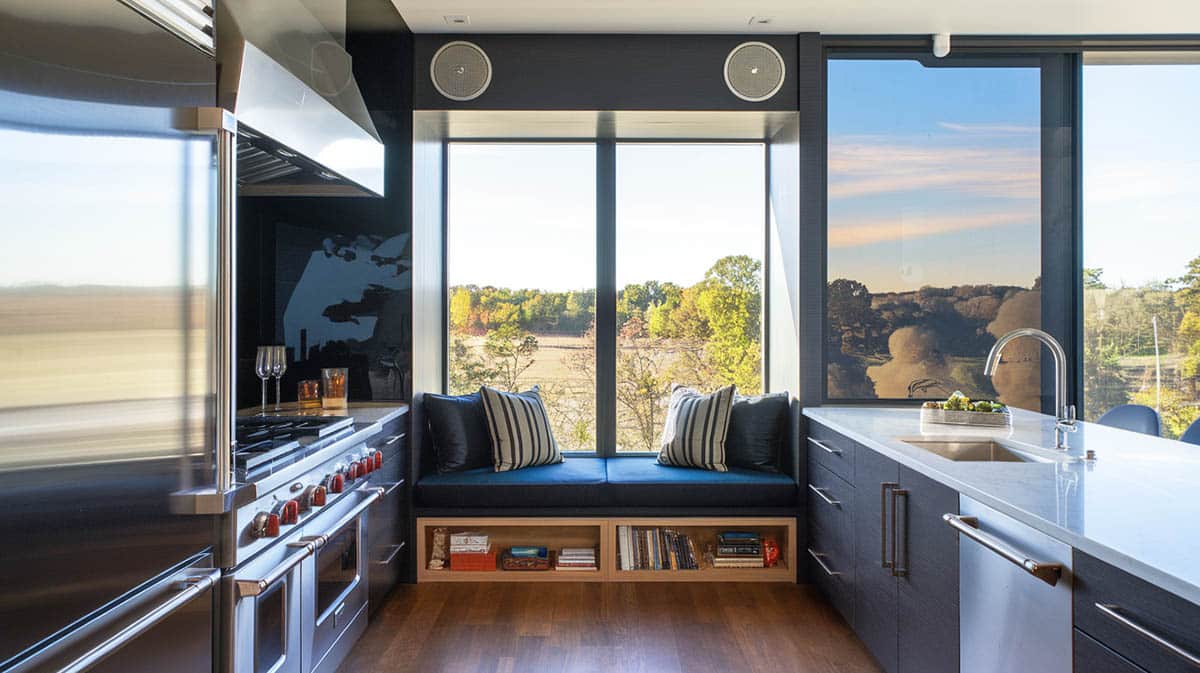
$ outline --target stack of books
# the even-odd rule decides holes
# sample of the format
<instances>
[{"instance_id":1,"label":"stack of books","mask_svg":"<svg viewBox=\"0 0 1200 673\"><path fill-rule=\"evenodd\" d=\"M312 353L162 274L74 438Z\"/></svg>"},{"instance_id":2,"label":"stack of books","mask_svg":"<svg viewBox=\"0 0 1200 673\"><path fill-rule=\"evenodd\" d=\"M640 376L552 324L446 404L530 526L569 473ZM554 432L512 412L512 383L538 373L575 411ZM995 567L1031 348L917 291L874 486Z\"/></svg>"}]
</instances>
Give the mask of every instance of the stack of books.
<instances>
[{"instance_id":1,"label":"stack of books","mask_svg":"<svg viewBox=\"0 0 1200 673\"><path fill-rule=\"evenodd\" d=\"M762 542L759 533L739 531L726 531L718 534L716 552L713 559L713 568L764 568L764 563Z\"/></svg>"},{"instance_id":2,"label":"stack of books","mask_svg":"<svg viewBox=\"0 0 1200 673\"><path fill-rule=\"evenodd\" d=\"M675 530L655 527L647 528L622 525L618 527L618 542L621 570L693 570L699 568L698 558L693 540L687 535Z\"/></svg>"},{"instance_id":3,"label":"stack of books","mask_svg":"<svg viewBox=\"0 0 1200 673\"><path fill-rule=\"evenodd\" d=\"M594 571L598 569L595 549L591 547L565 547L558 551L556 569L564 571Z\"/></svg>"},{"instance_id":4,"label":"stack of books","mask_svg":"<svg viewBox=\"0 0 1200 673\"><path fill-rule=\"evenodd\" d=\"M483 533L465 532L451 533L449 546L450 560L450 570L455 571L496 571L496 555L492 550L488 535Z\"/></svg>"}]
</instances>

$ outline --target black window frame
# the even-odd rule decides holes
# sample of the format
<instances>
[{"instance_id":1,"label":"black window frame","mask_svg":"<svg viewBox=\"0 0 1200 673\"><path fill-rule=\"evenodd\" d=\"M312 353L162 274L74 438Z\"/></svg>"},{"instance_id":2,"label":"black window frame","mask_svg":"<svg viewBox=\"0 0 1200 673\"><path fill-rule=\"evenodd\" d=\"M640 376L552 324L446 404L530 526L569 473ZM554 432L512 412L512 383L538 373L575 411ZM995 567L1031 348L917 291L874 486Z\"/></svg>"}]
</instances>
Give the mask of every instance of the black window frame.
<instances>
[{"instance_id":1,"label":"black window frame","mask_svg":"<svg viewBox=\"0 0 1200 673\"><path fill-rule=\"evenodd\" d=\"M563 452L565 457L587 457L614 458L654 456L657 452L617 451L616 433L617 415L616 399L617 329L616 245L617 237L616 214L617 145L632 144L687 145L758 145L763 147L763 220L761 224L763 234L762 267L762 297L760 317L763 391L768 390L769 352L768 336L769 332L770 214L770 174L768 140L736 138L547 138L502 137L498 138L447 138L442 141L443 170L442 209L442 241L449 241L449 147L455 144L515 144L592 145L596 147L595 235L596 272L595 299L596 365L596 450ZM442 280L443 360L441 364L443 390L447 390L450 353L449 344L449 245L442 245Z\"/></svg>"}]
</instances>

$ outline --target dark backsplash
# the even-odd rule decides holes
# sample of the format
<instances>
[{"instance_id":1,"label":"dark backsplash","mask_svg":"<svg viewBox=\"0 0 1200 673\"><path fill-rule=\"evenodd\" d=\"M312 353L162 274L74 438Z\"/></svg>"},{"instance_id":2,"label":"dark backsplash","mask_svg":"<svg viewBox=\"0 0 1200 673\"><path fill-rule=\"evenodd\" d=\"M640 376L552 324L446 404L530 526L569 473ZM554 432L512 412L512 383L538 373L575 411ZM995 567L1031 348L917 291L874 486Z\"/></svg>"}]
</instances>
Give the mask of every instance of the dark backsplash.
<instances>
[{"instance_id":1,"label":"dark backsplash","mask_svg":"<svg viewBox=\"0 0 1200 673\"><path fill-rule=\"evenodd\" d=\"M238 407L243 408L260 404L260 382L253 370L257 345L285 344L289 352L289 367L282 384L283 401L295 400L298 380L319 379L322 367L348 367L351 400L408 400L411 395L411 295L412 37L388 0L353 0L348 19L347 49L354 59L356 77L386 149L385 198L246 197L238 199ZM267 385L273 403L274 382Z\"/></svg>"}]
</instances>

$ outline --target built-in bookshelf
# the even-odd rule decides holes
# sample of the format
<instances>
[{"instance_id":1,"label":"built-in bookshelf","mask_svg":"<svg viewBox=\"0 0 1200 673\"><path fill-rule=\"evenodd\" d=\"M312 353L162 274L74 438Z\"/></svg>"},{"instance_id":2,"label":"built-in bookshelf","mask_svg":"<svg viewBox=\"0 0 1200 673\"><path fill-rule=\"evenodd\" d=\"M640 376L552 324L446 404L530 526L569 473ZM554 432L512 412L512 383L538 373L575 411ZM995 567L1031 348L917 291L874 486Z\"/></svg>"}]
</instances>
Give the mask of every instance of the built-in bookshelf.
<instances>
[{"instance_id":1,"label":"built-in bookshelf","mask_svg":"<svg viewBox=\"0 0 1200 673\"><path fill-rule=\"evenodd\" d=\"M787 517L623 518L518 518L418 518L417 525L418 582L510 582L617 581L651 582L673 581L794 582L796 578L796 552L795 519ZM437 529L453 533L475 532L485 534L497 554L513 546L544 546L553 551L565 548L596 548L597 570L501 570L497 559L497 570L455 570L448 566L430 570L429 563ZM696 566L688 569L679 556L665 563L660 558L659 569L622 569L620 533L622 528L641 531L658 530L665 541L670 538L681 549L689 548L680 539L689 540ZM712 558L718 547L718 534L729 531L750 532L777 545L779 554L774 567L750 568L731 568L713 567Z\"/></svg>"}]
</instances>

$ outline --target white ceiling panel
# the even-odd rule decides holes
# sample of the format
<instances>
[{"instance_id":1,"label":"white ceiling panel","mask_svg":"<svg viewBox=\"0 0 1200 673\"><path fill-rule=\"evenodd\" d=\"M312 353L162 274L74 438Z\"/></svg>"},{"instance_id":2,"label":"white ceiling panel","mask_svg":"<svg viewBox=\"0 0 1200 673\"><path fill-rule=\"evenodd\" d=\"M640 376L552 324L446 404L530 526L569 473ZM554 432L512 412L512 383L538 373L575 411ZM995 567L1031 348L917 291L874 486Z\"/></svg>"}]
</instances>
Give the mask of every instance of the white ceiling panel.
<instances>
[{"instance_id":1,"label":"white ceiling panel","mask_svg":"<svg viewBox=\"0 0 1200 673\"><path fill-rule=\"evenodd\" d=\"M780 33L819 32L829 34L924 34L940 32L955 34L1080 35L1121 34L1200 34L1200 0L760 0L752 3L744 0L502 0L392 0L412 30L419 33L459 32L502 33ZM448 23L446 16L469 16L467 26ZM770 17L770 24L750 25L750 17Z\"/></svg>"}]
</instances>

